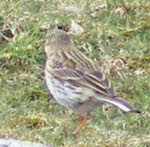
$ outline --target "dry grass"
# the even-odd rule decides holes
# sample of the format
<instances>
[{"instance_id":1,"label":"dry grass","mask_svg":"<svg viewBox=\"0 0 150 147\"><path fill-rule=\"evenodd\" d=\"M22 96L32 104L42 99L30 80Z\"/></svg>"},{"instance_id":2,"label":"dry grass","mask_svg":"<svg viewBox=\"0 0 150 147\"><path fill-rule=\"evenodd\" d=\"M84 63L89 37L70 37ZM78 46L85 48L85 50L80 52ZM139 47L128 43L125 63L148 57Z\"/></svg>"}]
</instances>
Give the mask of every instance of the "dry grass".
<instances>
[{"instance_id":1,"label":"dry grass","mask_svg":"<svg viewBox=\"0 0 150 147\"><path fill-rule=\"evenodd\" d=\"M105 147L128 147L132 146L141 147L150 146L150 90L150 18L150 2L146 0L141 1L137 0L127 1L120 0L114 1L89 0L85 1L81 0L62 1L57 0L53 1L47 0L35 0L31 1L27 0L1 0L0 7L0 98L0 136L16 138L22 140L27 140L41 142L57 146L73 146L86 147L90 146L94 147L98 146ZM91 114L92 116L85 128L83 128L80 139L75 139L72 133L78 123L77 114L67 115L66 110L57 104L52 99L49 101L49 94L44 82L44 73L43 75L44 63L46 58L44 52L45 30L51 26L55 25L67 28L71 25L71 19L84 28L85 32L80 36L72 35L74 41L78 49L94 60L103 63L103 67L113 82L119 95L126 99L142 110L143 114L139 115L131 114L123 115L116 110L112 109L102 108Z\"/></svg>"}]
</instances>

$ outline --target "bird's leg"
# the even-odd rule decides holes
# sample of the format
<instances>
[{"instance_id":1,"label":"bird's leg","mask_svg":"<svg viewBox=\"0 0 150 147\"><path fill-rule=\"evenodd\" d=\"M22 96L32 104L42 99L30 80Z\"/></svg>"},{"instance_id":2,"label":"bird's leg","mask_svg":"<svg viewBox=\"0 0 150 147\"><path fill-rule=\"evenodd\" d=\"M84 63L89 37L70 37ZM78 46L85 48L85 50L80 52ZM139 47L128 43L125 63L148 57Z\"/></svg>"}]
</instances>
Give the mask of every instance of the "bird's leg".
<instances>
[{"instance_id":1,"label":"bird's leg","mask_svg":"<svg viewBox=\"0 0 150 147\"><path fill-rule=\"evenodd\" d=\"M77 136L78 133L79 135L79 132L81 129L86 123L89 118L88 116L84 116L82 121L79 126L78 126L73 134Z\"/></svg>"},{"instance_id":2,"label":"bird's leg","mask_svg":"<svg viewBox=\"0 0 150 147\"><path fill-rule=\"evenodd\" d=\"M79 132L81 129L86 123L89 118L89 116L87 112L85 110L87 109L89 102L90 101L86 101L78 110L79 114L83 114L79 116L82 116L81 119L82 117L82 120L79 126L78 126L73 134L77 137L79 137Z\"/></svg>"}]
</instances>

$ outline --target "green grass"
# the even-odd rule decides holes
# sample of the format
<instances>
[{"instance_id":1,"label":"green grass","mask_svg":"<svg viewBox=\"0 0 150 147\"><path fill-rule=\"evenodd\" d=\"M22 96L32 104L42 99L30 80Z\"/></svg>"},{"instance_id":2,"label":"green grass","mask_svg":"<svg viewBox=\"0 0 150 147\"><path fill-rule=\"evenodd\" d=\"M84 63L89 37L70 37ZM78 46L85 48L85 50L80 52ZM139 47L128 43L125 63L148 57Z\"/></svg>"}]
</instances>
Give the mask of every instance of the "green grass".
<instances>
[{"instance_id":1,"label":"green grass","mask_svg":"<svg viewBox=\"0 0 150 147\"><path fill-rule=\"evenodd\" d=\"M8 137L50 144L54 146L63 146L67 147L71 146L88 147L115 147L130 146L143 147L150 146L150 55L150 4L149 0L125 0L104 1L96 0L92 1L74 0L62 2L58 0L53 1L39 0L35 1L17 0L1 0L0 7L0 98L0 137ZM89 120L86 126L82 129L80 138L76 139L72 134L79 122L77 114L67 114L67 110L59 105L51 98L49 102L50 97L44 81L44 66L46 58L44 52L45 30L51 26L70 27L71 20L73 20L84 28L85 32L81 36L71 35L78 49L94 60L96 60L105 67L105 71L112 80L116 88L118 94L129 101L138 108L142 110L142 114L139 115L133 114L122 115L118 110L110 109L106 106L97 110L91 114L91 120ZM73 6L73 10L68 10L69 6ZM115 65L119 65L117 69Z\"/></svg>"}]
</instances>

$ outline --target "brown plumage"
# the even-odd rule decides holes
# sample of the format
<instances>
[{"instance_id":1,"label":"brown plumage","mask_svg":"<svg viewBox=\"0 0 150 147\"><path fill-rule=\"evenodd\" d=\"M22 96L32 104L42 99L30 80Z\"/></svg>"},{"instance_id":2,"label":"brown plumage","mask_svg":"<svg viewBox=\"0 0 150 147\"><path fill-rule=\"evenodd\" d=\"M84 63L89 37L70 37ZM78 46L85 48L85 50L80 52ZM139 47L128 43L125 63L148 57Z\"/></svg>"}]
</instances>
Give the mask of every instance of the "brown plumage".
<instances>
[{"instance_id":1,"label":"brown plumage","mask_svg":"<svg viewBox=\"0 0 150 147\"><path fill-rule=\"evenodd\" d=\"M118 97L115 92L112 84L108 78L101 72L100 67L97 63L95 63L82 54L77 50L76 50L74 45L69 35L65 32L60 30L55 29L49 32L46 39L46 43L45 50L47 57L46 65L45 70L45 75L46 81L48 88L56 101L61 105L65 107L74 111L78 111L82 115L86 116L87 114L95 109L102 104L109 103L125 112L131 112L140 113L140 111L136 109L131 105L123 99Z\"/></svg>"}]
</instances>

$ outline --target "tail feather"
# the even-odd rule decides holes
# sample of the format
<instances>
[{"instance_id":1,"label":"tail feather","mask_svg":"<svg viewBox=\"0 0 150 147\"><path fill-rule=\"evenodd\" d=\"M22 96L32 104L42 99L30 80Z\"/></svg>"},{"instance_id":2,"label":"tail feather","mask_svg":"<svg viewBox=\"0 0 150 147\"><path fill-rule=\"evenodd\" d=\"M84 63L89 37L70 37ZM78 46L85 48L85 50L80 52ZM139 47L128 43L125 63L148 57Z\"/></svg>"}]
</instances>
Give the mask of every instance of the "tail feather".
<instances>
[{"instance_id":1,"label":"tail feather","mask_svg":"<svg viewBox=\"0 0 150 147\"><path fill-rule=\"evenodd\" d=\"M122 111L127 112L137 113L141 113L141 111L137 109L130 104L126 101L119 97L115 97L117 96L114 97L110 99L111 98L105 98L105 102L106 102L115 106L122 110Z\"/></svg>"}]
</instances>

